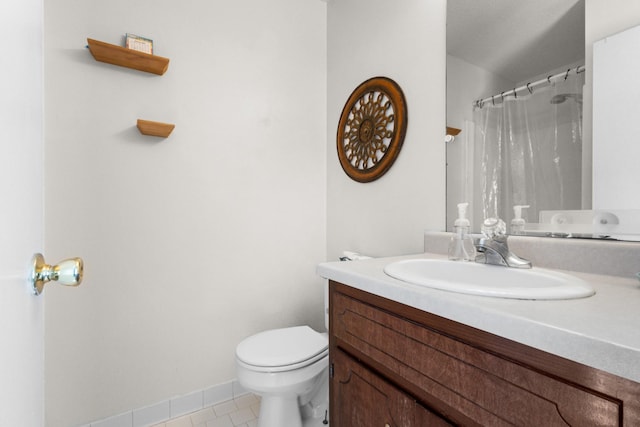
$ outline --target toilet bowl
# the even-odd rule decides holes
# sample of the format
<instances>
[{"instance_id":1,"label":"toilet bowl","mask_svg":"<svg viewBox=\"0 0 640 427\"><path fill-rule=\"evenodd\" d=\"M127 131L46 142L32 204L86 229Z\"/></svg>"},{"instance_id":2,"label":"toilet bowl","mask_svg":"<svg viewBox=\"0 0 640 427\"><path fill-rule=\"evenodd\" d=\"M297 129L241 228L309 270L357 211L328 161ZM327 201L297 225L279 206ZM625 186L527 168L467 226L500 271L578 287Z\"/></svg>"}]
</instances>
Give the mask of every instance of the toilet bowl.
<instances>
[{"instance_id":1,"label":"toilet bowl","mask_svg":"<svg viewBox=\"0 0 640 427\"><path fill-rule=\"evenodd\" d=\"M316 332L306 325L287 328L264 331L243 340L236 348L236 371L238 381L245 389L261 396L260 413L258 419L258 427L304 427L321 425L326 416L328 408L328 334Z\"/></svg>"}]
</instances>

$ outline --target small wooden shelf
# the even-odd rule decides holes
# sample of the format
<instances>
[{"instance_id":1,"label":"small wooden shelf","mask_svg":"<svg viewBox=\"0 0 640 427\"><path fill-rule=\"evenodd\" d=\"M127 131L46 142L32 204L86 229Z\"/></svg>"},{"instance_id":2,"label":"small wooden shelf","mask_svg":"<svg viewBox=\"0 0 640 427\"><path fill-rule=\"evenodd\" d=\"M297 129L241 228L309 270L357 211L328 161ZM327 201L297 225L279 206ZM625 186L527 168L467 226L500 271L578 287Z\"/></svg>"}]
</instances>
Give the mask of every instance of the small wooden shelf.
<instances>
[{"instance_id":1,"label":"small wooden shelf","mask_svg":"<svg viewBox=\"0 0 640 427\"><path fill-rule=\"evenodd\" d=\"M175 125L166 123L137 119L137 126L139 130L142 134L147 135L167 138L169 136L175 127Z\"/></svg>"},{"instance_id":2,"label":"small wooden shelf","mask_svg":"<svg viewBox=\"0 0 640 427\"><path fill-rule=\"evenodd\" d=\"M461 131L461 129L459 129L447 126L446 129L446 135L448 135L457 136Z\"/></svg>"},{"instance_id":3,"label":"small wooden shelf","mask_svg":"<svg viewBox=\"0 0 640 427\"><path fill-rule=\"evenodd\" d=\"M88 38L87 40L89 49L94 58L98 61L134 69L159 75L163 75L167 71L170 59L137 51L120 46L114 45Z\"/></svg>"}]
</instances>

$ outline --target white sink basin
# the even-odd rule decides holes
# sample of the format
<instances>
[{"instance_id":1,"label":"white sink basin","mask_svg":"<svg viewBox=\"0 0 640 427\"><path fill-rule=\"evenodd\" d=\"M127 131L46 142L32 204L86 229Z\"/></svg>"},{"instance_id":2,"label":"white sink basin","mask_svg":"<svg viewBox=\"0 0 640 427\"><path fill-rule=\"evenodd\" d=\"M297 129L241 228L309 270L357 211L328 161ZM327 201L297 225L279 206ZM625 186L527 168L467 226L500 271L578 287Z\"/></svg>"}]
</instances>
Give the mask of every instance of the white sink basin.
<instances>
[{"instance_id":1,"label":"white sink basin","mask_svg":"<svg viewBox=\"0 0 640 427\"><path fill-rule=\"evenodd\" d=\"M584 298L595 294L595 290L584 280L570 275L540 268L520 269L489 265L471 262L459 262L446 260L426 259L412 259L391 263L384 267L384 271L387 275L407 283L459 293L502 298L540 300L550 300Z\"/></svg>"}]
</instances>

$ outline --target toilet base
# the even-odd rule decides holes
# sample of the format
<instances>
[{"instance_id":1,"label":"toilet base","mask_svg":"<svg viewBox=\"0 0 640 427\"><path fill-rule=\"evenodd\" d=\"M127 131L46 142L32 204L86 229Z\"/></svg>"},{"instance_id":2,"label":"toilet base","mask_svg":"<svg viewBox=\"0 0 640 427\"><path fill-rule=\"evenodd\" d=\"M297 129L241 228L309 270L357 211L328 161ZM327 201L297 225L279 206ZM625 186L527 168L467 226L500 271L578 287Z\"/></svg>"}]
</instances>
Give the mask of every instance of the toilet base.
<instances>
[{"instance_id":1,"label":"toilet base","mask_svg":"<svg viewBox=\"0 0 640 427\"><path fill-rule=\"evenodd\" d=\"M296 395L288 396L277 395L279 396L262 396L258 421L258 427L280 427L284 426L291 427L302 427L300 408L298 404L298 398Z\"/></svg>"},{"instance_id":2,"label":"toilet base","mask_svg":"<svg viewBox=\"0 0 640 427\"><path fill-rule=\"evenodd\" d=\"M328 402L329 398L328 369L325 369L323 373L317 378L317 382L309 394L305 396L262 395L261 400L260 411L258 421L258 427L325 427L328 423ZM301 402L305 405L300 406Z\"/></svg>"}]
</instances>

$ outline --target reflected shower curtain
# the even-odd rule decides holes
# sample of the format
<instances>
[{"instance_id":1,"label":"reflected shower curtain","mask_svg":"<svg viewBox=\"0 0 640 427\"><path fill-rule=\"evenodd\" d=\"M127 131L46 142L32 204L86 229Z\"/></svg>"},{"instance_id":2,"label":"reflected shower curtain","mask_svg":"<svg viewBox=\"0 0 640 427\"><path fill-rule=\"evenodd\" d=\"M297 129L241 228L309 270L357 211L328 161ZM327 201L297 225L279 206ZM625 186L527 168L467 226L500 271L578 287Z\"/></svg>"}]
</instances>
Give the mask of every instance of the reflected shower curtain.
<instances>
[{"instance_id":1,"label":"reflected shower curtain","mask_svg":"<svg viewBox=\"0 0 640 427\"><path fill-rule=\"evenodd\" d=\"M474 108L474 129L474 193L473 222L478 230L484 218L498 216L509 225L514 216L513 205L530 205L529 209L523 211L523 217L529 222L538 222L538 212L542 210L581 209L582 153L582 100L583 74L557 79L547 86L534 89L532 94L525 90L525 95L505 97L503 102L488 102L481 108Z\"/></svg>"}]
</instances>

